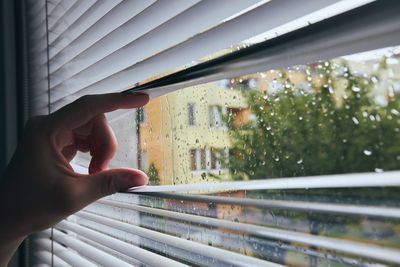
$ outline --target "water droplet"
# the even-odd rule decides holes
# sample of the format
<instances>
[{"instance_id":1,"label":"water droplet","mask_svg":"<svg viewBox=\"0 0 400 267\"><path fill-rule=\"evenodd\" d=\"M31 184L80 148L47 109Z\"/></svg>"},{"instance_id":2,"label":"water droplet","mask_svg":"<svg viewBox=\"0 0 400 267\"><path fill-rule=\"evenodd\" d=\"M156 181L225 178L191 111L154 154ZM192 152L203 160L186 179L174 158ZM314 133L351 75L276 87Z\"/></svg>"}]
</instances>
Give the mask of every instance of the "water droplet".
<instances>
[{"instance_id":1,"label":"water droplet","mask_svg":"<svg viewBox=\"0 0 400 267\"><path fill-rule=\"evenodd\" d=\"M391 109L391 111L390 111L393 115L400 116L400 112L399 111L395 109Z\"/></svg>"},{"instance_id":2,"label":"water droplet","mask_svg":"<svg viewBox=\"0 0 400 267\"><path fill-rule=\"evenodd\" d=\"M375 117L372 115L369 116L369 117L371 121L375 121Z\"/></svg>"},{"instance_id":3,"label":"water droplet","mask_svg":"<svg viewBox=\"0 0 400 267\"><path fill-rule=\"evenodd\" d=\"M354 124L358 125L359 123L358 119L356 117L352 117L352 119L354 123Z\"/></svg>"},{"instance_id":4,"label":"water droplet","mask_svg":"<svg viewBox=\"0 0 400 267\"><path fill-rule=\"evenodd\" d=\"M372 155L372 151L368 150L364 150L363 153L367 156L368 156Z\"/></svg>"},{"instance_id":5,"label":"water droplet","mask_svg":"<svg viewBox=\"0 0 400 267\"><path fill-rule=\"evenodd\" d=\"M303 117L301 116L298 118L301 122L303 119Z\"/></svg>"}]
</instances>

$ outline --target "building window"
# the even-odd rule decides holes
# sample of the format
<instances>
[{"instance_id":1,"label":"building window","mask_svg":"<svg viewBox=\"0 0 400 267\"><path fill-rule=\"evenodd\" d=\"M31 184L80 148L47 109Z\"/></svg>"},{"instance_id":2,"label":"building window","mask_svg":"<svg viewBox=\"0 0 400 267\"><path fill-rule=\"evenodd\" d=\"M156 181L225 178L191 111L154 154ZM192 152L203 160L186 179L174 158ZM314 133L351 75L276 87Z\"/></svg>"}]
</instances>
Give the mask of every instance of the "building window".
<instances>
[{"instance_id":1,"label":"building window","mask_svg":"<svg viewBox=\"0 0 400 267\"><path fill-rule=\"evenodd\" d=\"M139 108L137 110L137 117L138 123L142 124L145 123L145 111L143 107Z\"/></svg>"},{"instance_id":2,"label":"building window","mask_svg":"<svg viewBox=\"0 0 400 267\"><path fill-rule=\"evenodd\" d=\"M189 126L194 126L196 125L195 110L195 104L193 103L189 103L188 106L188 122Z\"/></svg>"},{"instance_id":3,"label":"building window","mask_svg":"<svg viewBox=\"0 0 400 267\"><path fill-rule=\"evenodd\" d=\"M197 153L196 149L191 149L189 153L190 161L190 169L193 171L197 169L196 158L196 151Z\"/></svg>"},{"instance_id":4,"label":"building window","mask_svg":"<svg viewBox=\"0 0 400 267\"><path fill-rule=\"evenodd\" d=\"M199 150L200 158L200 165L197 165L201 167L197 169L200 170L198 169L202 170L205 170L207 165L206 158L206 149L201 149Z\"/></svg>"},{"instance_id":5,"label":"building window","mask_svg":"<svg viewBox=\"0 0 400 267\"><path fill-rule=\"evenodd\" d=\"M217 128L224 127L226 126L224 121L223 119L223 115L227 113L226 112L227 109L217 105L213 105L209 106L209 126L212 128Z\"/></svg>"},{"instance_id":6,"label":"building window","mask_svg":"<svg viewBox=\"0 0 400 267\"><path fill-rule=\"evenodd\" d=\"M227 161L229 148L219 149L211 147L213 148L199 149L191 149L189 153L190 161L190 169L193 171L201 171L210 170L208 171L216 170L227 169Z\"/></svg>"}]
</instances>

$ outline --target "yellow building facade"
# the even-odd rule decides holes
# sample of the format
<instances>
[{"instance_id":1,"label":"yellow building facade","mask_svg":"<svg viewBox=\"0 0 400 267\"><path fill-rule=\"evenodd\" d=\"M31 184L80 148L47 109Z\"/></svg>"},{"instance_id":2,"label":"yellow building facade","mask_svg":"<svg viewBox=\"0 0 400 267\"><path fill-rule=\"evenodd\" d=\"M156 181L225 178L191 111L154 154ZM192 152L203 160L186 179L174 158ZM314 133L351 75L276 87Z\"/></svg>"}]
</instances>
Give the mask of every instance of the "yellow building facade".
<instances>
[{"instance_id":1,"label":"yellow building facade","mask_svg":"<svg viewBox=\"0 0 400 267\"><path fill-rule=\"evenodd\" d=\"M248 106L240 90L232 90L217 83L209 83L203 85L187 88L151 101L144 109L144 116L139 129L139 146L141 157L141 169L147 169L150 164L154 164L159 174L161 184L195 183L220 179L229 179L229 172L219 159L229 153L230 144L227 129L222 120L220 110L224 112L230 109L243 110Z\"/></svg>"}]
</instances>

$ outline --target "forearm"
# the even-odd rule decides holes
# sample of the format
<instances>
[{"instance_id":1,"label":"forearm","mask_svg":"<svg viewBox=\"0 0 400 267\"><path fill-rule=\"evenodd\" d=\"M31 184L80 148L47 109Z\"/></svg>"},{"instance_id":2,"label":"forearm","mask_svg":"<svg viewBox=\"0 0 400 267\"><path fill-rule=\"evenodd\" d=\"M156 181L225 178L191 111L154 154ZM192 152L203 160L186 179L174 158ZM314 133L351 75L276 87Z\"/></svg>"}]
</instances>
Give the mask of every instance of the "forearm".
<instances>
[{"instance_id":1,"label":"forearm","mask_svg":"<svg viewBox=\"0 0 400 267\"><path fill-rule=\"evenodd\" d=\"M7 265L19 246L22 242L26 236L22 233L21 222L24 220L19 220L17 214L18 207L16 207L14 202L10 196L9 191L9 183L5 183L5 180L3 179L0 184L0 214L2 215L0 221L0 267L7 266Z\"/></svg>"}]
</instances>

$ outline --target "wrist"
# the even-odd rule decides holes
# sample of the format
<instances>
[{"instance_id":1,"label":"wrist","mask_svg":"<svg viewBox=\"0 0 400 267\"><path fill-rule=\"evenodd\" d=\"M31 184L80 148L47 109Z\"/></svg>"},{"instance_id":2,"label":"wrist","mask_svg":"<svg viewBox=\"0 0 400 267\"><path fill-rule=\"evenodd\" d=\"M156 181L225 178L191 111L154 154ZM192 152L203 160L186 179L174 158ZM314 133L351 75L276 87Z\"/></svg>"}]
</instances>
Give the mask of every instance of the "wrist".
<instances>
[{"instance_id":1,"label":"wrist","mask_svg":"<svg viewBox=\"0 0 400 267\"><path fill-rule=\"evenodd\" d=\"M0 213L2 214L2 218L0 221L0 244L7 242L7 243L12 242L19 240L23 240L28 234L24 228L24 220L21 215L22 211L18 204L18 199L13 199L9 192L12 192L10 184L3 180L0 184Z\"/></svg>"},{"instance_id":2,"label":"wrist","mask_svg":"<svg viewBox=\"0 0 400 267\"><path fill-rule=\"evenodd\" d=\"M16 211L13 212L10 203L11 200L7 197L6 187L5 187L4 183L0 183L0 212L2 215L0 222L0 266L6 266L15 252L26 236L22 234L22 230L20 226L21 222L18 222L16 216L15 217Z\"/></svg>"}]
</instances>

